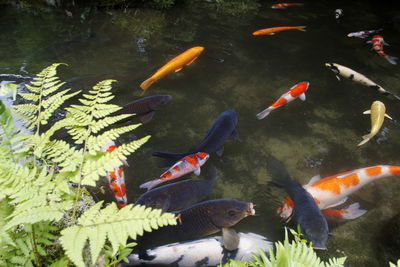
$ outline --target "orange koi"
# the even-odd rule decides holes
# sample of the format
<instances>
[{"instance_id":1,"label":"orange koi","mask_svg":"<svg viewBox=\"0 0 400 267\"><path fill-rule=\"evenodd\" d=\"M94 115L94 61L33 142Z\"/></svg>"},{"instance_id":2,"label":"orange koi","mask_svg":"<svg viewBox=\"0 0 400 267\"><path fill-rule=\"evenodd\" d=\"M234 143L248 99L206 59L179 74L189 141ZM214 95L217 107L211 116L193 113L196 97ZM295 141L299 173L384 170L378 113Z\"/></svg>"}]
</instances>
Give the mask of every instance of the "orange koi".
<instances>
[{"instance_id":1,"label":"orange koi","mask_svg":"<svg viewBox=\"0 0 400 267\"><path fill-rule=\"evenodd\" d=\"M149 78L143 82L141 83L140 87L144 90L143 93L155 82L165 76L171 72L175 71L176 72L180 71L185 65L189 65L194 62L204 49L204 47L198 46L189 49L177 56L171 60L169 62L159 69Z\"/></svg>"},{"instance_id":2,"label":"orange koi","mask_svg":"<svg viewBox=\"0 0 400 267\"><path fill-rule=\"evenodd\" d=\"M256 31L251 34L256 35L273 35L278 32L289 30L293 30L306 31L305 28L307 26L282 26L280 27L274 27L262 29Z\"/></svg>"},{"instance_id":3,"label":"orange koi","mask_svg":"<svg viewBox=\"0 0 400 267\"><path fill-rule=\"evenodd\" d=\"M396 59L397 61L397 57L390 56L383 51L383 46L388 44L384 41L383 36L379 35L375 35L372 37L372 41L369 41L369 43L372 43L373 47L373 48L378 54L382 56L390 63L394 65L396 65L397 64Z\"/></svg>"},{"instance_id":4,"label":"orange koi","mask_svg":"<svg viewBox=\"0 0 400 267\"><path fill-rule=\"evenodd\" d=\"M186 156L180 160L171 167L166 171L157 179L152 180L141 185L140 184L140 188L145 188L149 190L166 181L170 181L171 180L176 179L188 173L192 172L196 175L200 175L200 167L207 161L209 157L208 153L201 152L197 152L197 153Z\"/></svg>"},{"instance_id":5,"label":"orange koi","mask_svg":"<svg viewBox=\"0 0 400 267\"><path fill-rule=\"evenodd\" d=\"M354 203L346 208L338 210L330 209L331 208L342 204L346 202L349 195L360 189L364 186L376 180L387 177L400 175L400 166L384 165L378 165L345 172L323 178L316 176L311 179L308 184L303 186L312 196L324 214L332 217L344 219L354 219L364 214L366 211L359 208L359 203ZM277 211L282 218L288 219L290 216L294 207L294 203L290 198L286 198L283 204Z\"/></svg>"},{"instance_id":6,"label":"orange koi","mask_svg":"<svg viewBox=\"0 0 400 267\"><path fill-rule=\"evenodd\" d=\"M305 4L301 3L276 3L278 4L273 4L271 7L271 8L276 9L286 9L287 7L296 6L302 6Z\"/></svg>"},{"instance_id":7,"label":"orange koi","mask_svg":"<svg viewBox=\"0 0 400 267\"><path fill-rule=\"evenodd\" d=\"M258 119L262 119L266 117L273 110L280 107L289 102L290 102L299 97L301 100L305 101L306 98L305 93L307 90L309 86L309 82L304 82L304 81L298 83L292 87L286 92L276 101L269 107L256 115Z\"/></svg>"},{"instance_id":8,"label":"orange koi","mask_svg":"<svg viewBox=\"0 0 400 267\"><path fill-rule=\"evenodd\" d=\"M109 185L110 188L113 193L117 203L118 207L121 208L125 207L127 204L126 188L124 172L122 166L118 167L114 167L112 171L107 172L106 177L108 181ZM112 140L111 142L102 147L100 151L110 153L117 147L116 145Z\"/></svg>"}]
</instances>

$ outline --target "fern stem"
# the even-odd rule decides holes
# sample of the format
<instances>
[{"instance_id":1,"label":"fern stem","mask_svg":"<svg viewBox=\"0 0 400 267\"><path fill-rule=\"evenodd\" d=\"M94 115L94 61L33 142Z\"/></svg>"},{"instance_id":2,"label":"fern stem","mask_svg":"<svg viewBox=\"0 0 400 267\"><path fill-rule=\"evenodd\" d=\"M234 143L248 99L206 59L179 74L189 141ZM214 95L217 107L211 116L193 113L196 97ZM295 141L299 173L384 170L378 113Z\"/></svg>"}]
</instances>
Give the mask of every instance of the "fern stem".
<instances>
[{"instance_id":1,"label":"fern stem","mask_svg":"<svg viewBox=\"0 0 400 267\"><path fill-rule=\"evenodd\" d=\"M35 258L35 260L36 266L40 267L42 266L39 258L40 256L38 252L36 240L35 225L32 225L31 240L32 245Z\"/></svg>"}]
</instances>

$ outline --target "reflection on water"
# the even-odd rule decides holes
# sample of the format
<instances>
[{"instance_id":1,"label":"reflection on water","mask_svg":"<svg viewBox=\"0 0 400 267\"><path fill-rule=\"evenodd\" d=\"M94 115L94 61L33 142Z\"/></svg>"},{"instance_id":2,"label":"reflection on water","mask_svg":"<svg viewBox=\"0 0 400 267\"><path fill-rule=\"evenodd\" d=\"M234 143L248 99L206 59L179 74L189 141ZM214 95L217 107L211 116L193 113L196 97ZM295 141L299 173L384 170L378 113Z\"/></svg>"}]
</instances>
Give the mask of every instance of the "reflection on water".
<instances>
[{"instance_id":1,"label":"reflection on water","mask_svg":"<svg viewBox=\"0 0 400 267\"><path fill-rule=\"evenodd\" d=\"M70 18L61 10L36 11L22 10L7 6L1 8L0 73L26 74L22 69L34 74L52 62L66 62L69 68L62 67L60 75L66 79L74 78L74 89L88 89L100 79L114 78L120 81L115 87L116 102L121 105L137 99L140 93L139 85L167 61L191 47L199 45L206 47L204 53L192 64L182 71L168 75L151 86L145 95L168 94L173 96L171 103L158 111L152 121L137 129L136 136L152 135L151 140L129 159L129 167L125 169L128 198L132 203L143 192L138 186L144 182L158 177L164 170L156 168L157 160L150 155L153 151L183 152L199 142L218 115L224 110L233 109L237 110L239 139L230 139L226 142L223 157L212 155L209 161L217 167L219 175L211 198L231 197L256 203L257 217L247 218L235 227L239 231L251 231L276 239L282 236L282 222L274 215L277 202L285 195L282 191L267 185L270 180L265 168L266 155L271 154L283 161L292 175L303 184L316 174L327 175L377 164L399 164L400 130L399 101L383 96L369 88L345 79L338 81L332 72L323 65L327 62L335 62L359 71L388 90L400 95L398 66L392 65L375 53L363 39L345 37L351 31L384 28L385 41L392 45L384 49L389 55L400 56L400 38L391 18L399 14L397 7L350 1L305 1L305 6L284 10L273 10L266 4L256 4L238 13L227 8L217 7L206 1L177 7L165 12L156 10L116 10L74 9ZM380 256L378 233L389 219L396 215L400 202L400 185L395 178L388 178L365 187L353 196L369 212L358 219L345 223L332 223L328 251L321 256L347 256L350 266L382 266L388 259ZM363 147L356 147L362 136L370 131L370 118L362 114L376 99L383 102L394 121L386 120L380 133ZM290 87L300 81L310 81L306 102L296 100L278 109L262 120L258 121L254 115L271 104ZM306 32L294 31L281 32L273 36L251 36L252 31L266 27L307 25ZM342 8L345 14L338 24L334 17L335 8ZM136 137L128 134L121 142Z\"/></svg>"}]
</instances>

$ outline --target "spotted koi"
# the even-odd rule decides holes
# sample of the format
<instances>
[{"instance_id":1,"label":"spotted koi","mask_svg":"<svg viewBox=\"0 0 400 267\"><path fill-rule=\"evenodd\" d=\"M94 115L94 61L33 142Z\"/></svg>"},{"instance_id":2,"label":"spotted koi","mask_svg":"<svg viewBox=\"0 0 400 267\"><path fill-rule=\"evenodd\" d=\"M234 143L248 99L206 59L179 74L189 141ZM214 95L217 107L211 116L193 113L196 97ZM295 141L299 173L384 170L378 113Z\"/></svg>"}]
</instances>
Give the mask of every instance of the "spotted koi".
<instances>
[{"instance_id":1,"label":"spotted koi","mask_svg":"<svg viewBox=\"0 0 400 267\"><path fill-rule=\"evenodd\" d=\"M331 208L342 204L346 202L349 195L360 189L364 186L379 179L387 177L400 175L400 166L384 165L378 165L345 172L323 178L316 176L311 179L308 184L303 186L312 196L324 214L331 217L343 219L354 219L364 214L366 211L359 208L359 203L354 203L346 208L338 210L330 209ZM294 203L290 198L286 198L280 208L278 208L277 213L283 218L288 219L290 216L294 207Z\"/></svg>"},{"instance_id":2,"label":"spotted koi","mask_svg":"<svg viewBox=\"0 0 400 267\"><path fill-rule=\"evenodd\" d=\"M397 57L390 56L383 51L383 46L388 44L384 41L383 36L379 35L374 35L371 40L370 43L372 43L373 47L373 48L378 54L382 56L390 63L394 65L396 65L397 64L396 59L397 61Z\"/></svg>"},{"instance_id":3,"label":"spotted koi","mask_svg":"<svg viewBox=\"0 0 400 267\"><path fill-rule=\"evenodd\" d=\"M118 207L121 208L125 207L127 204L127 200L126 189L124 172L122 166L118 167L114 167L112 171L108 171L106 175L107 181L108 179L109 186L115 197ZM101 151L104 152L110 153L115 150L117 146L116 145L113 141L112 141L108 143L103 147L102 147Z\"/></svg>"},{"instance_id":4,"label":"spotted koi","mask_svg":"<svg viewBox=\"0 0 400 267\"><path fill-rule=\"evenodd\" d=\"M192 172L196 175L200 175L200 167L207 161L209 157L208 153L201 152L197 152L197 153L186 156L177 162L171 167L166 171L157 179L152 180L140 185L140 188L145 188L149 190L164 182L176 179L188 173Z\"/></svg>"},{"instance_id":5,"label":"spotted koi","mask_svg":"<svg viewBox=\"0 0 400 267\"><path fill-rule=\"evenodd\" d=\"M303 81L298 83L291 88L286 92L275 102L269 107L256 115L257 119L262 119L266 117L271 111L284 105L285 104L290 102L297 98L300 98L304 102L306 98L305 93L307 90L309 86L309 82L307 82Z\"/></svg>"}]
</instances>

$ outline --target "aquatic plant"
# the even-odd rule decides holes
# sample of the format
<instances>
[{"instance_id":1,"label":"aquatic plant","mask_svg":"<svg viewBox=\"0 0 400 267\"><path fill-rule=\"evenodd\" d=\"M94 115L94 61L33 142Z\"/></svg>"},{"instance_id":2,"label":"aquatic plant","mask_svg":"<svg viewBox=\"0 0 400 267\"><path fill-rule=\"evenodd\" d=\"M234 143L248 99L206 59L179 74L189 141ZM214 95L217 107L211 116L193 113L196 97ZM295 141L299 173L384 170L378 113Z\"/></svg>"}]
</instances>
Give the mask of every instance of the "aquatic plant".
<instances>
[{"instance_id":1,"label":"aquatic plant","mask_svg":"<svg viewBox=\"0 0 400 267\"><path fill-rule=\"evenodd\" d=\"M166 225L177 224L173 214L167 213L162 214L161 210L129 205L119 210L114 202L104 207L102 201L95 203L84 186L95 186L99 178L115 167L121 165L123 160L147 141L149 136L123 144L110 153L100 152L101 147L125 133L136 129L140 124L109 128L112 124L132 115L108 116L119 109L119 106L107 103L114 98L111 91L113 80L101 81L79 99L80 105L75 104L65 108L66 114L65 118L53 123L50 120L63 103L81 92L69 89L59 90L64 84L56 75L59 62L42 70L26 87L26 92L18 94L21 103L8 109L0 100L0 262L0 266L66 266L71 262L78 266L95 264L100 256L107 259L114 258L113 264L125 259L128 251L135 243L126 244L129 237L135 240L137 236ZM57 139L56 131L66 128L72 139L70 143Z\"/></svg>"},{"instance_id":2,"label":"aquatic plant","mask_svg":"<svg viewBox=\"0 0 400 267\"><path fill-rule=\"evenodd\" d=\"M244 266L265 267L263 266L272 267L299 266L316 267L339 267L343 266L346 259L346 257L336 258L331 258L326 262L322 262L315 252L311 245L301 237L301 233L290 229L290 231L295 238L291 241L289 241L288 232L285 228L285 238L283 243L279 241L274 243L275 253L272 247L269 250L269 255L267 256L264 250L260 250L259 255L253 255L254 258L245 263L238 261L230 261L223 266L226 267L240 267Z\"/></svg>"},{"instance_id":3,"label":"aquatic plant","mask_svg":"<svg viewBox=\"0 0 400 267\"><path fill-rule=\"evenodd\" d=\"M389 267L400 267L400 260L398 260L397 263L395 263L389 262Z\"/></svg>"}]
</instances>

